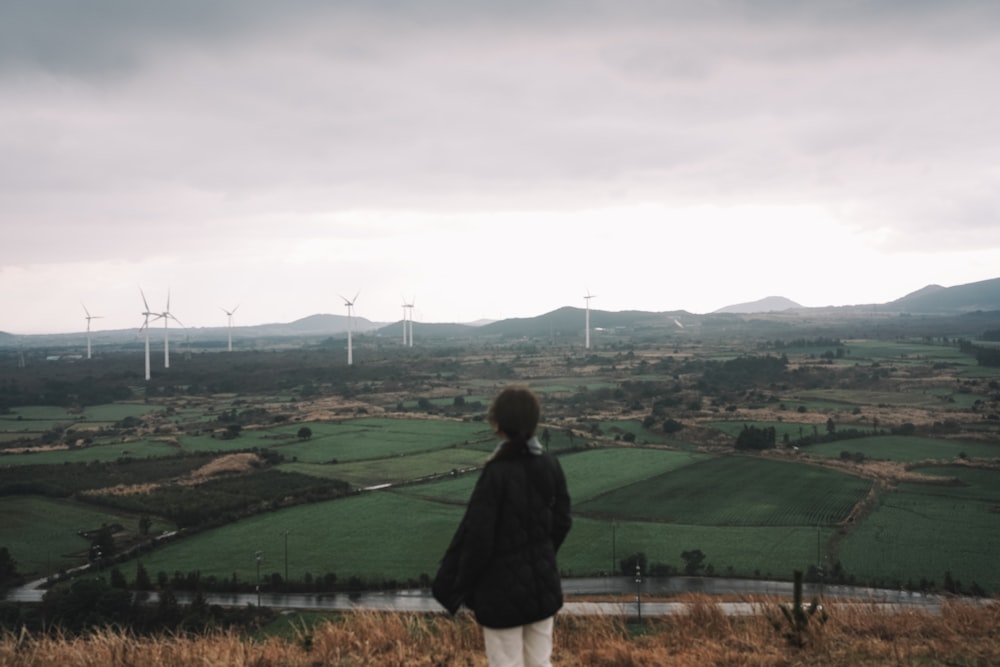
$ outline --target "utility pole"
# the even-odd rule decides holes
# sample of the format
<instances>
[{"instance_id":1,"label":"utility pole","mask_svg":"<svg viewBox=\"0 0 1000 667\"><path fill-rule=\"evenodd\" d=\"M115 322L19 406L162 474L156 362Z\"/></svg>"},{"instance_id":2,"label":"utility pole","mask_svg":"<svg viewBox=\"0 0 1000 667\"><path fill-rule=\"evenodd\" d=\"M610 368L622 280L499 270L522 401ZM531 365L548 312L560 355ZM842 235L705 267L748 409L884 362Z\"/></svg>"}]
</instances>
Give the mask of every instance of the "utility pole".
<instances>
[{"instance_id":1,"label":"utility pole","mask_svg":"<svg viewBox=\"0 0 1000 667\"><path fill-rule=\"evenodd\" d=\"M283 533L284 539L284 577L286 589L287 590L288 583L289 579L288 564L288 537L289 531L286 529Z\"/></svg>"},{"instance_id":2,"label":"utility pole","mask_svg":"<svg viewBox=\"0 0 1000 667\"><path fill-rule=\"evenodd\" d=\"M260 582L260 572L261 562L263 558L262 552L259 550L255 552L256 568L256 589L257 603L258 609L261 605Z\"/></svg>"},{"instance_id":3,"label":"utility pole","mask_svg":"<svg viewBox=\"0 0 1000 667\"><path fill-rule=\"evenodd\" d=\"M638 621L642 621L641 612L641 584L642 580L641 575L640 565L637 561L635 573L636 593L637 614Z\"/></svg>"}]
</instances>

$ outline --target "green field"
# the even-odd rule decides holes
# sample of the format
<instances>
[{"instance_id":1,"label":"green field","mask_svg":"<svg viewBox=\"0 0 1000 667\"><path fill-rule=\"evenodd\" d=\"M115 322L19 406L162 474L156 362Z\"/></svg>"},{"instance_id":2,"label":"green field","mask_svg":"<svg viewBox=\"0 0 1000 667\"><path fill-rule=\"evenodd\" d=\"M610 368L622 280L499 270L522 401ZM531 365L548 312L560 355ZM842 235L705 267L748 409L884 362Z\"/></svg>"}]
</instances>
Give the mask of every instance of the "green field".
<instances>
[{"instance_id":1,"label":"green field","mask_svg":"<svg viewBox=\"0 0 1000 667\"><path fill-rule=\"evenodd\" d=\"M341 580L355 575L366 580L418 578L422 574L432 574L463 512L462 506L428 502L388 492L372 492L338 500L300 506L254 517L185 539L143 557L143 564L151 574L200 571L203 575L229 579L234 574L243 582L253 582L256 575L256 551L262 552L264 562L262 573L284 573L284 532L288 531L288 570L290 578L301 580L307 572L315 576L335 572Z\"/></svg>"},{"instance_id":2,"label":"green field","mask_svg":"<svg viewBox=\"0 0 1000 667\"><path fill-rule=\"evenodd\" d=\"M80 423L114 423L131 416L137 417L164 408L151 405L132 403L116 403L94 406L89 406L80 412L72 412L62 408L46 406L23 406L11 408L10 414L0 415L0 431L44 431L59 425L68 425Z\"/></svg>"},{"instance_id":3,"label":"green field","mask_svg":"<svg viewBox=\"0 0 1000 667\"><path fill-rule=\"evenodd\" d=\"M834 529L796 526L784 527L715 527L628 521L601 521L577 516L571 531L559 555L560 569L571 576L589 576L618 571L618 561L634 553L644 553L650 562L671 566L681 572L685 563L680 554L685 551L700 550L706 555L705 566L711 565L716 575L787 578L795 569L804 570L817 562L817 543L826 544L834 533Z\"/></svg>"},{"instance_id":4,"label":"green field","mask_svg":"<svg viewBox=\"0 0 1000 667\"><path fill-rule=\"evenodd\" d=\"M114 461L124 457L137 458L158 458L172 456L178 454L178 448L161 441L152 441L146 440L123 444L119 443L88 446L75 449L63 449L12 454L0 454L0 465L30 465L41 464L52 465L66 463L104 462Z\"/></svg>"},{"instance_id":5,"label":"green field","mask_svg":"<svg viewBox=\"0 0 1000 667\"><path fill-rule=\"evenodd\" d=\"M482 422L472 422L420 419L365 419L340 422L320 422L307 424L313 435L304 441L295 437L302 425L285 425L256 433L248 440L259 446L273 447L288 459L309 463L322 463L365 460L412 454L472 443L479 443L490 449L496 441L492 433Z\"/></svg>"},{"instance_id":6,"label":"green field","mask_svg":"<svg viewBox=\"0 0 1000 667\"><path fill-rule=\"evenodd\" d=\"M320 477L343 480L356 487L367 487L389 483L401 483L433 475L447 474L453 470L481 466L487 458L486 453L465 447L453 447L445 449L402 457L393 457L334 464L321 464L298 462L281 464L278 468L284 471L293 471Z\"/></svg>"},{"instance_id":7,"label":"green field","mask_svg":"<svg viewBox=\"0 0 1000 667\"><path fill-rule=\"evenodd\" d=\"M284 574L284 539L288 533L288 571L292 579L336 573L339 579L411 581L433 573L496 438L483 421L366 417L244 429L236 439L178 434L174 445L160 440L101 444L83 449L2 456L0 465L155 459L173 455L267 448L286 457L277 470L328 480L343 480L357 488L399 483L404 486L267 512L189 537L142 557L150 574L198 571L218 578L252 582L256 574L256 551L264 553L262 575ZM800 462L634 446L566 450L586 445L588 437L570 439L563 428L551 428L549 449L560 453L573 503L574 525L559 558L565 574L585 577L617 569L616 560L641 551L652 562L683 569L682 551L701 549L716 575L788 577L790 572L821 562L837 536L838 525L870 490L870 481ZM860 579L893 583L906 571L908 581L924 577L940 584L945 570L966 583L1000 591L1000 576L990 573L1000 527L1000 472L941 466L918 471L961 480L961 485L902 484L843 539L838 552L846 572ZM0 499L0 544L10 548L22 572L41 572L81 564L87 544L75 531L115 520L133 529L138 516L64 501L19 496ZM877 436L809 446L802 453L837 458L842 451L863 452L867 458L904 461L1000 458L1000 444L917 437ZM734 436L747 424L775 427L779 438L813 434L812 425L789 422L718 421L707 425ZM598 421L605 440L633 432L639 443L666 441L634 420ZM37 423L63 423L63 411L25 409ZM106 420L123 419L128 410L157 408L130 404L120 414L110 407L91 414ZM214 481L214 487L250 492L248 478ZM843 408L848 394L811 393ZM202 465L188 456L171 465ZM312 430L310 439L297 438L302 425ZM119 566L131 580L135 565ZM289 476L298 489L311 482ZM165 462L143 461L142 466L162 467ZM930 393L915 400L941 401ZM274 488L273 479L258 491Z\"/></svg>"},{"instance_id":8,"label":"green field","mask_svg":"<svg viewBox=\"0 0 1000 667\"><path fill-rule=\"evenodd\" d=\"M907 462L913 462L931 459L956 459L963 453L972 458L1000 458L1000 443L973 442L906 436L879 436L844 440L807 446L802 449L803 453L835 458L845 451L852 453L859 452L864 454L866 458Z\"/></svg>"},{"instance_id":9,"label":"green field","mask_svg":"<svg viewBox=\"0 0 1000 667\"><path fill-rule=\"evenodd\" d=\"M976 362L973 356L961 353L956 346L933 345L910 341L843 340L846 353L845 359L854 362L865 359L874 361L903 363L920 361L924 363L928 361L952 363L958 365L964 365L974 366Z\"/></svg>"},{"instance_id":10,"label":"green field","mask_svg":"<svg viewBox=\"0 0 1000 667\"><path fill-rule=\"evenodd\" d=\"M968 406L962 404L976 399L973 394L961 394L947 390L940 390L921 392L873 391L834 389L823 389L810 391L782 397L782 402L791 409L802 403L812 410L842 410L875 405L902 407L951 408L955 409ZM952 402L946 399L953 397Z\"/></svg>"},{"instance_id":11,"label":"green field","mask_svg":"<svg viewBox=\"0 0 1000 667\"><path fill-rule=\"evenodd\" d=\"M833 471L781 461L738 456L727 456L703 460L678 470L618 489L573 507L576 512L642 520L712 526L828 526L845 518L853 506L868 493L870 484L862 479Z\"/></svg>"},{"instance_id":12,"label":"green field","mask_svg":"<svg viewBox=\"0 0 1000 667\"><path fill-rule=\"evenodd\" d=\"M842 544L839 552L846 571L866 580L880 581L887 585L917 585L922 578L942 586L947 571L967 588L975 583L986 590L996 592L1000 587L1000 573L995 564L1000 549L1000 471L964 470L953 468L937 469L940 474L961 479L965 485L956 487L921 484L901 484L899 491L885 495L879 506Z\"/></svg>"},{"instance_id":13,"label":"green field","mask_svg":"<svg viewBox=\"0 0 1000 667\"><path fill-rule=\"evenodd\" d=\"M59 500L30 496L0 497L0 545L6 546L17 564L18 572L29 576L75 567L85 563L89 541L79 535L77 531L97 529L104 524L119 523L127 529L136 530L138 523L138 515L108 510L68 500ZM154 528L161 529L166 527L154 522Z\"/></svg>"}]
</instances>

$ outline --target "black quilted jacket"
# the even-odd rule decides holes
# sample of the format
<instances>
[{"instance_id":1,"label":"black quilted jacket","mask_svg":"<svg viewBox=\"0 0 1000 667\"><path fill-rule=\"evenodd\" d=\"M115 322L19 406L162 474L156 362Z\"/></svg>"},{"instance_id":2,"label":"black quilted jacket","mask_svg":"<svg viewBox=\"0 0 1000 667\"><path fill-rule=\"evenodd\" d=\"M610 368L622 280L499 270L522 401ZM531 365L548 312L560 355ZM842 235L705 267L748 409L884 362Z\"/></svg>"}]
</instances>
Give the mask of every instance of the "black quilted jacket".
<instances>
[{"instance_id":1,"label":"black quilted jacket","mask_svg":"<svg viewBox=\"0 0 1000 667\"><path fill-rule=\"evenodd\" d=\"M480 624L493 628L507 628L535 622L551 616L562 607L563 600L556 554L571 527L570 500L564 475L556 458L546 453L533 454L523 444L517 445L508 442L503 444L483 469L469 501L466 512L450 547L460 550L455 587Z\"/></svg>"}]
</instances>

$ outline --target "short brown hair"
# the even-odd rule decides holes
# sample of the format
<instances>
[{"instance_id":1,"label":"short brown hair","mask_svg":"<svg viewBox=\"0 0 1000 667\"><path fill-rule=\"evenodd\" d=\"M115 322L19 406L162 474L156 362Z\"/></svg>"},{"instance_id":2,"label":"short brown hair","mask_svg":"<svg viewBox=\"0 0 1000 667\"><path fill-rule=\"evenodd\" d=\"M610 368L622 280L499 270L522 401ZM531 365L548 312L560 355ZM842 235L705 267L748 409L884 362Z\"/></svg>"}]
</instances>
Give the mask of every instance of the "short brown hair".
<instances>
[{"instance_id":1,"label":"short brown hair","mask_svg":"<svg viewBox=\"0 0 1000 667\"><path fill-rule=\"evenodd\" d=\"M488 421L510 439L527 441L533 436L540 418L540 404L534 393L526 387L514 385L506 387L494 399L488 411L487 416Z\"/></svg>"}]
</instances>

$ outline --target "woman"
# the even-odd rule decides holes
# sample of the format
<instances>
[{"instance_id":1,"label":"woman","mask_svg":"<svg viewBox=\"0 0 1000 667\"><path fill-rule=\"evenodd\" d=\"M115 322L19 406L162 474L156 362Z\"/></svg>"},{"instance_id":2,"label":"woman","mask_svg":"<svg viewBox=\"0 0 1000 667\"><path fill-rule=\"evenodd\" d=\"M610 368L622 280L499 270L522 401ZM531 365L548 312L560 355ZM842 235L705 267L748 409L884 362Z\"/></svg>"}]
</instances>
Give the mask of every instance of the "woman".
<instances>
[{"instance_id":1,"label":"woman","mask_svg":"<svg viewBox=\"0 0 1000 667\"><path fill-rule=\"evenodd\" d=\"M541 409L535 395L525 387L511 386L500 392L489 409L487 419L502 440L485 465L473 491L464 516L447 551L433 586L434 596L452 614L464 603L471 609L482 628L490 667L544 667L550 665L553 619L563 601L556 554L571 527L570 500L564 475L556 458L544 452L534 435Z\"/></svg>"}]
</instances>

